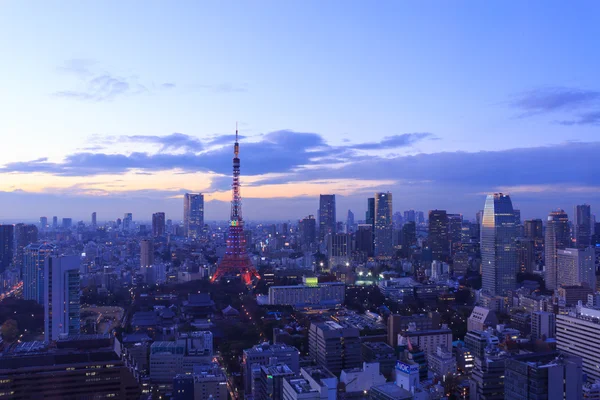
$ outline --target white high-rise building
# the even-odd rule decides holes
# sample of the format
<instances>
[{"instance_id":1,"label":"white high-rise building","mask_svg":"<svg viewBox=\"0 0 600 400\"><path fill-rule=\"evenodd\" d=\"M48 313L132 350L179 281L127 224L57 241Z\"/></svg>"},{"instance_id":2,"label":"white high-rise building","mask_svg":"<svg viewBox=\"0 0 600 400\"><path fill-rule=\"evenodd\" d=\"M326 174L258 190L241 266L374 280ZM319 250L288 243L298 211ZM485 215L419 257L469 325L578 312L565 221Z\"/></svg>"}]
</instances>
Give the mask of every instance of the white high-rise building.
<instances>
[{"instance_id":1,"label":"white high-rise building","mask_svg":"<svg viewBox=\"0 0 600 400\"><path fill-rule=\"evenodd\" d=\"M572 355L581 357L583 361L583 370L588 376L588 381L593 382L600 379L600 323L598 322L600 318L600 310L583 307L578 307L576 315L556 315L556 332L557 350L563 351Z\"/></svg>"},{"instance_id":2,"label":"white high-rise building","mask_svg":"<svg viewBox=\"0 0 600 400\"><path fill-rule=\"evenodd\" d=\"M595 252L593 248L588 247L584 249L569 248L556 250L557 254L556 258L557 266L557 285L572 286L586 284L595 289L596 285L595 262Z\"/></svg>"},{"instance_id":3,"label":"white high-rise building","mask_svg":"<svg viewBox=\"0 0 600 400\"><path fill-rule=\"evenodd\" d=\"M510 196L500 193L496 193L487 196L484 211L481 232L482 284L482 289L493 295L504 295L510 290L514 289L516 285L516 277L518 270L518 261L516 243L517 229L515 223L514 212Z\"/></svg>"},{"instance_id":4,"label":"white high-rise building","mask_svg":"<svg viewBox=\"0 0 600 400\"><path fill-rule=\"evenodd\" d=\"M44 314L45 318L44 333L46 341L57 340L61 334L74 335L80 333L80 278L79 273L81 261L79 256L76 255L72 256L55 256L46 258L44 266Z\"/></svg>"},{"instance_id":5,"label":"white high-rise building","mask_svg":"<svg viewBox=\"0 0 600 400\"><path fill-rule=\"evenodd\" d=\"M570 241L569 235L568 216L563 210L559 209L550 213L547 219L544 247L545 261L545 280L546 288L550 290L557 289L561 283L558 279L557 254L557 250L568 247Z\"/></svg>"}]
</instances>

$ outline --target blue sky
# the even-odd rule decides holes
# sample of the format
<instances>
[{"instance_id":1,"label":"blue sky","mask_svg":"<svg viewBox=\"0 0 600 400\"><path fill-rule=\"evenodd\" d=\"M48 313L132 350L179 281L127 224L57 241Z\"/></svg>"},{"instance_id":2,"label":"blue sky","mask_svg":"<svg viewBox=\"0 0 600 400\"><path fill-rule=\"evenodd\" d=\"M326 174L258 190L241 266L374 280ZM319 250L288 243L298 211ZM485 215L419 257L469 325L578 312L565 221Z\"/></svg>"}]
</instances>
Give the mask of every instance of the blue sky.
<instances>
[{"instance_id":1,"label":"blue sky","mask_svg":"<svg viewBox=\"0 0 600 400\"><path fill-rule=\"evenodd\" d=\"M600 56L597 51L599 3L590 1L567 4L556 1L504 2L360 2L356 1L250 2L45 2L7 1L0 4L0 52L4 55L0 70L0 133L4 144L0 164L0 220L56 215L85 219L92 211L109 220L133 211L141 220L162 209L174 219L181 218L181 194L187 190L207 193L207 218L226 219L231 149L228 141L237 120L240 125L246 218L296 219L317 211L319 193L337 193L339 219L351 208L360 216L364 211L368 195L379 189L393 192L395 210L443 208L470 216L483 206L486 192L507 190L525 217L541 217L557 206L571 211L574 204L599 200L598 134L600 125Z\"/></svg>"}]
</instances>

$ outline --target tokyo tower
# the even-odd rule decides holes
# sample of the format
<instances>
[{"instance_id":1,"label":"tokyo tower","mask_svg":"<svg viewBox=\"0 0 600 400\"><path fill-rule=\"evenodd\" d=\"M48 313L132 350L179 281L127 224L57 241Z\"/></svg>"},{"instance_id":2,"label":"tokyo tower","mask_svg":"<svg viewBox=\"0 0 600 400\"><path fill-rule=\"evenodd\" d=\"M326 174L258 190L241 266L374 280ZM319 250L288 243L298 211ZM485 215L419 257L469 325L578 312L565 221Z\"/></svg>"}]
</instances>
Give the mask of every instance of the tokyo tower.
<instances>
[{"instance_id":1,"label":"tokyo tower","mask_svg":"<svg viewBox=\"0 0 600 400\"><path fill-rule=\"evenodd\" d=\"M234 146L233 173L231 210L230 222L228 229L228 237L226 243L226 250L224 255L219 264L215 273L211 279L211 283L217 281L221 278L227 276L239 276L246 285L252 284L252 277L260 278L250 259L246 249L246 241L244 233L244 225L242 217L242 206L239 177L240 177L240 163L239 154L238 131L236 126L236 138Z\"/></svg>"}]
</instances>

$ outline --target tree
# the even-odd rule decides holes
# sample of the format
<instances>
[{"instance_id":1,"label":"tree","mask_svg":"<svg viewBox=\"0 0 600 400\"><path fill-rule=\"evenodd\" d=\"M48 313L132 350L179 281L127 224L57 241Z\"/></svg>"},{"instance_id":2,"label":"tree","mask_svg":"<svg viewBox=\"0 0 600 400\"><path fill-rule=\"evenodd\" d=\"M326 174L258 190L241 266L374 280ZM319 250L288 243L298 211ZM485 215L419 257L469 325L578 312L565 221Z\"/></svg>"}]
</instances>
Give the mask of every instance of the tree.
<instances>
[{"instance_id":1,"label":"tree","mask_svg":"<svg viewBox=\"0 0 600 400\"><path fill-rule=\"evenodd\" d=\"M9 319L4 322L0 328L0 332L2 335L4 341L9 342L13 342L18 337L19 333L18 326L16 321L12 319Z\"/></svg>"}]
</instances>

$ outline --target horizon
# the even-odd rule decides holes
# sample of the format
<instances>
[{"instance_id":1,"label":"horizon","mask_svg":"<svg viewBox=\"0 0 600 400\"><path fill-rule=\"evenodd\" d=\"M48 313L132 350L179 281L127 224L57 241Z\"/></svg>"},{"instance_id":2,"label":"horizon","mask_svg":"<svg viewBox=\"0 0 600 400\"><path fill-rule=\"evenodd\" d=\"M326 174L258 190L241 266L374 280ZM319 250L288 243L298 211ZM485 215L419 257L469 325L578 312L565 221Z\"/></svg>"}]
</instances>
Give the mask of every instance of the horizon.
<instances>
[{"instance_id":1,"label":"horizon","mask_svg":"<svg viewBox=\"0 0 600 400\"><path fill-rule=\"evenodd\" d=\"M116 219L126 212L147 216L162 210L173 219L181 219L183 192L205 193L208 221L228 218L234 129L239 119L242 193L247 220L295 220L318 211L318 194L333 193L338 199L338 220L344 220L348 208L360 219L366 210L366 199L379 190L394 194L393 211L443 209L472 218L485 202L485 193L506 192L525 218L544 218L550 211L561 207L571 216L575 204L591 204L593 211L600 200L600 167L594 162L600 150L597 134L600 123L600 57L586 50L600 31L593 18L600 10L600 4L585 1L575 8L559 2L548 3L424 5L383 1L374 8L360 3L310 2L299 4L269 2L268 8L245 4L149 3L144 7L116 2L97 4L72 3L59 13L50 3L38 4L34 13L25 1L1 4L0 33L12 39L0 45L4 54L12 54L12 62L3 64L2 93L10 99L0 120L0 131L6 134L0 166L0 220L36 220L41 215L62 215L85 221L93 211Z\"/></svg>"}]
</instances>

